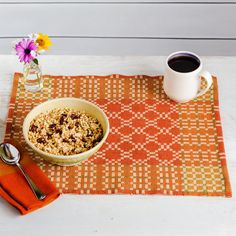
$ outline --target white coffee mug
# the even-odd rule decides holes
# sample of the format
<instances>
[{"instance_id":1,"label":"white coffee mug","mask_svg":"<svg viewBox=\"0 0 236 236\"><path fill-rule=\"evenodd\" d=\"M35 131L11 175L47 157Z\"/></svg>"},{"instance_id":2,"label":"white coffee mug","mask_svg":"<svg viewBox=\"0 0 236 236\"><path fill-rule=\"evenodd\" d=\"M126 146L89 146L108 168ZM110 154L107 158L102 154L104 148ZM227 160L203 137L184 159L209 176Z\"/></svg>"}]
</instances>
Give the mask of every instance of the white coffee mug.
<instances>
[{"instance_id":1,"label":"white coffee mug","mask_svg":"<svg viewBox=\"0 0 236 236\"><path fill-rule=\"evenodd\" d=\"M166 61L166 67L164 77L164 82L163 86L165 92L169 98L177 102L187 102L193 99L202 95L208 91L211 86L213 81L210 73L206 71L202 71L202 63L199 57L195 54L191 52L185 51L180 51L170 54ZM170 60L178 57L190 57L198 61L199 65L195 70L188 72L179 72L171 68L168 63ZM203 78L206 80L207 84L206 88L200 90L201 78Z\"/></svg>"}]
</instances>

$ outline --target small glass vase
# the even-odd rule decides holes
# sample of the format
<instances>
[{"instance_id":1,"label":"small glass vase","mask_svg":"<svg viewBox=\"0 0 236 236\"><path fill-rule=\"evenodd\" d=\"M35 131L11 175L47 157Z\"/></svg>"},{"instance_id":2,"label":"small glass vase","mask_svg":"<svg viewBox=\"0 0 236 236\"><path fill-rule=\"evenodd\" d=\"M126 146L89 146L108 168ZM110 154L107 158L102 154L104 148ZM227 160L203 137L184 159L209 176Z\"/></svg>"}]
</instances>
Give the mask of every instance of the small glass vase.
<instances>
[{"instance_id":1,"label":"small glass vase","mask_svg":"<svg viewBox=\"0 0 236 236\"><path fill-rule=\"evenodd\" d=\"M32 61L33 62L27 63L25 64L23 70L24 86L27 91L36 92L42 89L43 87L43 80L41 68L39 65Z\"/></svg>"}]
</instances>

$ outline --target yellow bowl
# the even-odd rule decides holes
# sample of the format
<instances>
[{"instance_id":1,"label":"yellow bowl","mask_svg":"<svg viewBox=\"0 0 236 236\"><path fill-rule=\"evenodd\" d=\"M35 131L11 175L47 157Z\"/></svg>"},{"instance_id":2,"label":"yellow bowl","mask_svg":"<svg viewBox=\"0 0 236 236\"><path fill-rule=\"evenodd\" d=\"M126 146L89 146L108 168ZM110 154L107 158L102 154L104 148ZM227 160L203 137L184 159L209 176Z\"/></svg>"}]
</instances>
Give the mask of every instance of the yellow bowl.
<instances>
[{"instance_id":1,"label":"yellow bowl","mask_svg":"<svg viewBox=\"0 0 236 236\"><path fill-rule=\"evenodd\" d=\"M60 99L55 99L47 101L37 106L30 111L26 117L23 124L23 135L26 142L34 151L47 161L59 165L75 165L84 160L92 156L96 152L98 151L105 141L108 135L109 131L109 122L107 117L103 111L99 107L92 103L82 99L76 98L58 98ZM51 154L43 151L34 146L28 139L28 133L31 121L38 115L43 112L49 111L56 108L70 108L82 111L98 119L102 126L104 135L101 141L95 146L89 150L82 153L67 156Z\"/></svg>"}]
</instances>

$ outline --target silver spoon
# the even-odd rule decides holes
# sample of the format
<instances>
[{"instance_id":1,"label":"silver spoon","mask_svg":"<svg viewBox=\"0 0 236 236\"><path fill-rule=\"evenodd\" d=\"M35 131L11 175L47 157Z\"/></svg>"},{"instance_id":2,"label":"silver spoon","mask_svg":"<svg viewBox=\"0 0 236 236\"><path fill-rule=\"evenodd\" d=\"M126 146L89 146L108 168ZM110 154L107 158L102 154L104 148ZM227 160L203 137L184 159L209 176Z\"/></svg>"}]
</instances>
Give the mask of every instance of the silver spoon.
<instances>
[{"instance_id":1,"label":"silver spoon","mask_svg":"<svg viewBox=\"0 0 236 236\"><path fill-rule=\"evenodd\" d=\"M8 143L3 143L1 144L0 145L0 157L3 162L10 165L16 165L20 170L27 181L34 194L39 200L43 200L46 196L36 185L26 173L22 167L19 162L20 158L20 154L17 148L12 145Z\"/></svg>"}]
</instances>

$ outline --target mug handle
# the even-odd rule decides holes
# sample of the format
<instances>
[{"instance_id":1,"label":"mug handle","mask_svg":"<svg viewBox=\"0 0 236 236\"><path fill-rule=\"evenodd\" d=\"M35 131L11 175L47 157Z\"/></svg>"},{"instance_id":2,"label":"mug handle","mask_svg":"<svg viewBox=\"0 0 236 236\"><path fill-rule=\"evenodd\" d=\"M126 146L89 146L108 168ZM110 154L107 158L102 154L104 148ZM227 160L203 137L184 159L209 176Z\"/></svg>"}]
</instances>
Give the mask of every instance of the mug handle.
<instances>
[{"instance_id":1,"label":"mug handle","mask_svg":"<svg viewBox=\"0 0 236 236\"><path fill-rule=\"evenodd\" d=\"M201 78L201 77L205 79L207 83L207 87L199 92L196 97L202 96L204 94L208 91L211 86L213 82L213 80L211 74L207 71L203 71L200 75L200 80Z\"/></svg>"}]
</instances>

